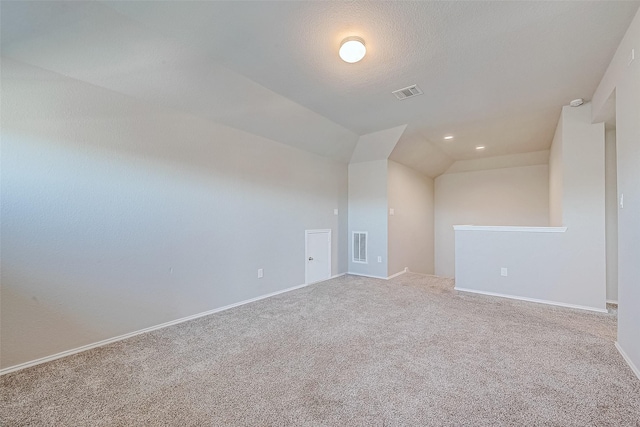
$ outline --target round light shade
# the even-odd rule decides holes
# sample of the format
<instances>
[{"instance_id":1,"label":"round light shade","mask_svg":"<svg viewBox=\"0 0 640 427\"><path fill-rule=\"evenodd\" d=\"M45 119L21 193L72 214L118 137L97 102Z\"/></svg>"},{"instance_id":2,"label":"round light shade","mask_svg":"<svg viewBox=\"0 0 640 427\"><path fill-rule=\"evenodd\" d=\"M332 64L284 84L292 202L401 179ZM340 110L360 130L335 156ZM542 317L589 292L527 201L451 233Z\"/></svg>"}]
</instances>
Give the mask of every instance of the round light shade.
<instances>
[{"instance_id":1,"label":"round light shade","mask_svg":"<svg viewBox=\"0 0 640 427\"><path fill-rule=\"evenodd\" d=\"M339 55L344 62L350 63L354 63L359 61L365 56L366 52L366 48L364 42L364 40L358 37L349 37L343 40L339 51Z\"/></svg>"}]
</instances>

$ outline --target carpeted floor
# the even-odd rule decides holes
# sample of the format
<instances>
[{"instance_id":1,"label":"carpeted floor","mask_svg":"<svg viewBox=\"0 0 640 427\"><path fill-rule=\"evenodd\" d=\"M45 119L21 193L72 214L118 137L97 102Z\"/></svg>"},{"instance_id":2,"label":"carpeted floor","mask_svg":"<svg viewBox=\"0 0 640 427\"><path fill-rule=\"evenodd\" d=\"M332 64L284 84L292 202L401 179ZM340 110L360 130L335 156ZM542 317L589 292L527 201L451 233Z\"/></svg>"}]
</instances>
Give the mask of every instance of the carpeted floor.
<instances>
[{"instance_id":1,"label":"carpeted floor","mask_svg":"<svg viewBox=\"0 0 640 427\"><path fill-rule=\"evenodd\" d=\"M164 329L1 377L0 425L5 426L170 426L541 426L640 426L640 383L615 349L616 316L456 292L450 280L408 273L389 281L346 276Z\"/></svg>"}]
</instances>

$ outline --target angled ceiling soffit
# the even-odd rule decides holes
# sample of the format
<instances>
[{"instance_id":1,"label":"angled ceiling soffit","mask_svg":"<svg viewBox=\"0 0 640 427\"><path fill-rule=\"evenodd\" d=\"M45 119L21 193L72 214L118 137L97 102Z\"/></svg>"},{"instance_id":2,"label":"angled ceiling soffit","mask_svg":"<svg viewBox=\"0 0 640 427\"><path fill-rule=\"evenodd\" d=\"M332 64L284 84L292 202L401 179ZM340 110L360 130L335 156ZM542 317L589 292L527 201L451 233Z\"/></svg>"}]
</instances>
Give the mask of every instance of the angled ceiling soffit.
<instances>
[{"instance_id":1,"label":"angled ceiling soffit","mask_svg":"<svg viewBox=\"0 0 640 427\"><path fill-rule=\"evenodd\" d=\"M380 160L388 159L390 155L406 129L407 125L399 126L379 131L360 136L353 152L350 163L357 163Z\"/></svg>"}]
</instances>

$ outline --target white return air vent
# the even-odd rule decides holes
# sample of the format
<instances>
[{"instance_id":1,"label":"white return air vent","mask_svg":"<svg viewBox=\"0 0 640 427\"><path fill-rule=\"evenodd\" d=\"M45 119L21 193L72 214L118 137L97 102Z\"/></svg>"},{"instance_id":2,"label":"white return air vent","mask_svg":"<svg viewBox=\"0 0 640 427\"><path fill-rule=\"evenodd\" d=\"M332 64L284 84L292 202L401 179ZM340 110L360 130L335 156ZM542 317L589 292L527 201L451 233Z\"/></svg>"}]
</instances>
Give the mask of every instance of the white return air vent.
<instances>
[{"instance_id":1,"label":"white return air vent","mask_svg":"<svg viewBox=\"0 0 640 427\"><path fill-rule=\"evenodd\" d=\"M402 100L423 94L422 90L416 85L413 85L408 87L391 92L398 98L396 99Z\"/></svg>"},{"instance_id":2,"label":"white return air vent","mask_svg":"<svg viewBox=\"0 0 640 427\"><path fill-rule=\"evenodd\" d=\"M367 263L367 232L361 232L353 231L352 249L353 257L352 259L354 263Z\"/></svg>"}]
</instances>

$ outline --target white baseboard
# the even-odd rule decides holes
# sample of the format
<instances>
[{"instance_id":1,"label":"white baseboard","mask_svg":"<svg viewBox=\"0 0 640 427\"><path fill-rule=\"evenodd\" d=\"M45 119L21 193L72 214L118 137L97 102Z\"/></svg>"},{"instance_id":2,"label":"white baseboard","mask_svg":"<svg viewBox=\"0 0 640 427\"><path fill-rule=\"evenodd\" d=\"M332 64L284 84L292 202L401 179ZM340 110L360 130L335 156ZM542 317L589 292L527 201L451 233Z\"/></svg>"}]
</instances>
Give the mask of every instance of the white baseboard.
<instances>
[{"instance_id":1,"label":"white baseboard","mask_svg":"<svg viewBox=\"0 0 640 427\"><path fill-rule=\"evenodd\" d=\"M360 273L351 272L345 273L347 274L357 276L372 278L384 280L388 280L399 276L409 271L405 270L400 272L399 272L387 277L377 276L364 274Z\"/></svg>"},{"instance_id":2,"label":"white baseboard","mask_svg":"<svg viewBox=\"0 0 640 427\"><path fill-rule=\"evenodd\" d=\"M614 344L617 349L623 358L629 366L638 379L640 380L640 369L634 365L632 361L621 347L617 341Z\"/></svg>"},{"instance_id":3,"label":"white baseboard","mask_svg":"<svg viewBox=\"0 0 640 427\"><path fill-rule=\"evenodd\" d=\"M412 271L408 270L408 267L405 272L410 273L416 275L420 275L426 277L430 277L446 279L453 279L451 276L451 278L443 276L438 276L434 274L424 273Z\"/></svg>"},{"instance_id":4,"label":"white baseboard","mask_svg":"<svg viewBox=\"0 0 640 427\"><path fill-rule=\"evenodd\" d=\"M593 307L577 305L553 301L530 298L503 294L476 290L464 288L454 287L455 290L459 291L479 294L498 297L524 301L544 304L564 307L591 311L603 313L608 313L607 309L601 309Z\"/></svg>"},{"instance_id":5,"label":"white baseboard","mask_svg":"<svg viewBox=\"0 0 640 427\"><path fill-rule=\"evenodd\" d=\"M618 301L616 300L606 300L606 303L613 304L614 304L618 305Z\"/></svg>"},{"instance_id":6,"label":"white baseboard","mask_svg":"<svg viewBox=\"0 0 640 427\"><path fill-rule=\"evenodd\" d=\"M359 273L352 272L348 272L347 274L357 276L372 278L384 280L387 280L387 278L385 277L370 275Z\"/></svg>"},{"instance_id":7,"label":"white baseboard","mask_svg":"<svg viewBox=\"0 0 640 427\"><path fill-rule=\"evenodd\" d=\"M386 280L390 280L391 279L399 276L404 274L408 272L408 270L406 267L405 269L399 272L387 277Z\"/></svg>"},{"instance_id":8,"label":"white baseboard","mask_svg":"<svg viewBox=\"0 0 640 427\"><path fill-rule=\"evenodd\" d=\"M5 368L0 370L0 376L9 373L61 358L102 346L129 338L138 335L199 318L227 310L236 307L264 299L301 288L309 285L303 284L267 294L214 309L192 315L146 328L93 343L27 362ZM346 273L342 273L332 277L328 280L344 275ZM315 282L316 284L321 282Z\"/></svg>"},{"instance_id":9,"label":"white baseboard","mask_svg":"<svg viewBox=\"0 0 640 427\"><path fill-rule=\"evenodd\" d=\"M403 274L408 273L420 275L427 277L436 277L440 278L440 276L438 276L431 274L415 272L411 271L407 268L404 269L404 270L387 277L376 276L359 273L351 272L345 273L345 274L365 277L378 279L385 280L389 280L399 276Z\"/></svg>"}]
</instances>

